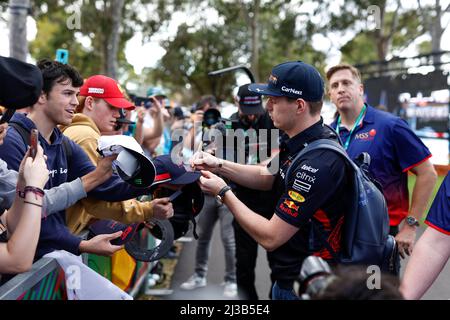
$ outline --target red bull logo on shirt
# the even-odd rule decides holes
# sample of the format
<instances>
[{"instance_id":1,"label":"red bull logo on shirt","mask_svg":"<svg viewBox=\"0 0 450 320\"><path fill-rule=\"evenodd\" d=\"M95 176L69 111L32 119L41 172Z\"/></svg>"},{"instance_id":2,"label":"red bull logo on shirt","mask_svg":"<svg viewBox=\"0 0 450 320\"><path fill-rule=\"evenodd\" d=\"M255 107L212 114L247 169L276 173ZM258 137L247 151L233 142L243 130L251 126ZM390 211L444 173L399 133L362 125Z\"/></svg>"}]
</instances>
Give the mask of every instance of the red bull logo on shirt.
<instances>
[{"instance_id":1,"label":"red bull logo on shirt","mask_svg":"<svg viewBox=\"0 0 450 320\"><path fill-rule=\"evenodd\" d=\"M293 202L288 200L286 200L281 204L279 205L279 209L283 212L293 217L297 217L298 216L298 212L296 210L294 213L293 209L292 209L288 207L287 206L286 202L289 202L293 204ZM298 206L295 206L294 204L294 206L298 208Z\"/></svg>"},{"instance_id":2,"label":"red bull logo on shirt","mask_svg":"<svg viewBox=\"0 0 450 320\"><path fill-rule=\"evenodd\" d=\"M298 210L299 208L299 207L297 204L296 206L294 202L289 200L285 200L283 204L289 208L294 210Z\"/></svg>"}]
</instances>

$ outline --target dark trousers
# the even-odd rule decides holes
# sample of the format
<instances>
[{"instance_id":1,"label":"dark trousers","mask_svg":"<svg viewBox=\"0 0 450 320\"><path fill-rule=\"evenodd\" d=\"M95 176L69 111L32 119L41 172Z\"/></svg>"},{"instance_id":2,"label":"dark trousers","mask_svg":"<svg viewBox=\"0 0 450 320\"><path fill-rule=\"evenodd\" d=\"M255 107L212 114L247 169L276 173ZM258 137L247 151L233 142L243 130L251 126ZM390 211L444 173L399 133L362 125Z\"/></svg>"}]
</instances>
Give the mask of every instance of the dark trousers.
<instances>
[{"instance_id":1,"label":"dark trousers","mask_svg":"<svg viewBox=\"0 0 450 320\"><path fill-rule=\"evenodd\" d=\"M258 300L258 297L255 286L255 271L258 249L258 244L234 219L233 224L235 236L236 248L236 277L238 289L238 295L240 299L251 300ZM274 282L271 278L272 283L271 288L272 288ZM269 298L271 297L271 293L269 291Z\"/></svg>"}]
</instances>

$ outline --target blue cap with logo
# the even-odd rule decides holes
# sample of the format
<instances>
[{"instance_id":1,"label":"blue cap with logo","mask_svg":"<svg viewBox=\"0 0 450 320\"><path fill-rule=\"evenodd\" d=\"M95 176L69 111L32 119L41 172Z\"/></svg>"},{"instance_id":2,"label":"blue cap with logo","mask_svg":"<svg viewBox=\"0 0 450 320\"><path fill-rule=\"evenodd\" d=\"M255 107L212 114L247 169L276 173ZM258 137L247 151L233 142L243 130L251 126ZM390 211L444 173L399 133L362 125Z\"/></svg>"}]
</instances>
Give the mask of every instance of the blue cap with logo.
<instances>
[{"instance_id":1,"label":"blue cap with logo","mask_svg":"<svg viewBox=\"0 0 450 320\"><path fill-rule=\"evenodd\" d=\"M248 88L250 84L246 84L239 87L237 94L237 98L239 102L239 106L243 114L249 115L253 115L264 114L265 110L262 105L262 100L261 96L249 90Z\"/></svg>"},{"instance_id":2,"label":"blue cap with logo","mask_svg":"<svg viewBox=\"0 0 450 320\"><path fill-rule=\"evenodd\" d=\"M278 65L273 68L267 84L252 84L249 86L249 90L261 95L276 96L284 96L295 99L300 98L309 101L314 102L322 100L324 92L324 82L318 70L312 66L301 61L293 61L291 62L286 62Z\"/></svg>"}]
</instances>

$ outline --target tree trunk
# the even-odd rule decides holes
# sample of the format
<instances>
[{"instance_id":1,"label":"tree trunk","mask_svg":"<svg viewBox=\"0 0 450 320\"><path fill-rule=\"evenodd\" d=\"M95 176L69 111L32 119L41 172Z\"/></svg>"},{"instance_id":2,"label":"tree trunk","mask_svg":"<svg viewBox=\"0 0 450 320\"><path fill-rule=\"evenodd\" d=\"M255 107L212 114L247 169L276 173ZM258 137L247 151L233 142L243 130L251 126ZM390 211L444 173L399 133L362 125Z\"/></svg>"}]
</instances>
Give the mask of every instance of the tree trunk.
<instances>
[{"instance_id":1,"label":"tree trunk","mask_svg":"<svg viewBox=\"0 0 450 320\"><path fill-rule=\"evenodd\" d=\"M253 7L253 15L250 20L251 20L251 42L252 40L251 47L252 52L251 55L251 67L253 74L255 78L255 82L259 82L259 31L258 22L259 18L260 0L254 0Z\"/></svg>"},{"instance_id":2,"label":"tree trunk","mask_svg":"<svg viewBox=\"0 0 450 320\"><path fill-rule=\"evenodd\" d=\"M22 61L26 61L27 56L28 52L27 33L27 21L28 11L30 7L30 0L9 0L10 19L9 34L10 56L14 58L18 59Z\"/></svg>"},{"instance_id":3,"label":"tree trunk","mask_svg":"<svg viewBox=\"0 0 450 320\"><path fill-rule=\"evenodd\" d=\"M123 9L125 0L111 0L111 32L107 38L106 51L106 74L110 77L117 79L118 63L118 52L120 40L120 30L122 14Z\"/></svg>"},{"instance_id":4,"label":"tree trunk","mask_svg":"<svg viewBox=\"0 0 450 320\"><path fill-rule=\"evenodd\" d=\"M440 0L436 0L435 5L435 16L432 20L430 33L431 33L431 43L432 51L433 53L438 52L441 50L441 44L440 46L442 35L444 31L444 30L441 23L442 13L440 2ZM433 64L440 64L441 60L441 56L439 55L434 55L433 58Z\"/></svg>"}]
</instances>

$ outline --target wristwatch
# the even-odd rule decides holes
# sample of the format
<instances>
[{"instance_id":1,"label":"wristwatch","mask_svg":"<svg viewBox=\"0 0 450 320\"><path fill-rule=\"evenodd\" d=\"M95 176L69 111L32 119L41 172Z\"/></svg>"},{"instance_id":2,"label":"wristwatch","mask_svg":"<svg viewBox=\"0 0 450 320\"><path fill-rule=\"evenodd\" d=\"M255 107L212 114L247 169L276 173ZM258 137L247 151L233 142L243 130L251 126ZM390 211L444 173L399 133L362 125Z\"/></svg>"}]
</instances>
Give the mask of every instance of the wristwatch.
<instances>
[{"instance_id":1,"label":"wristwatch","mask_svg":"<svg viewBox=\"0 0 450 320\"><path fill-rule=\"evenodd\" d=\"M414 217L412 216L408 216L406 219L406 223L410 226L415 226L419 227L420 225L419 221Z\"/></svg>"},{"instance_id":2,"label":"wristwatch","mask_svg":"<svg viewBox=\"0 0 450 320\"><path fill-rule=\"evenodd\" d=\"M231 190L231 187L227 185L228 186L223 187L216 196L216 198L219 202L223 204L223 200L224 196L227 191Z\"/></svg>"}]
</instances>

